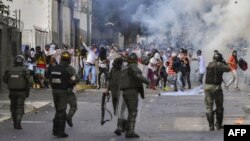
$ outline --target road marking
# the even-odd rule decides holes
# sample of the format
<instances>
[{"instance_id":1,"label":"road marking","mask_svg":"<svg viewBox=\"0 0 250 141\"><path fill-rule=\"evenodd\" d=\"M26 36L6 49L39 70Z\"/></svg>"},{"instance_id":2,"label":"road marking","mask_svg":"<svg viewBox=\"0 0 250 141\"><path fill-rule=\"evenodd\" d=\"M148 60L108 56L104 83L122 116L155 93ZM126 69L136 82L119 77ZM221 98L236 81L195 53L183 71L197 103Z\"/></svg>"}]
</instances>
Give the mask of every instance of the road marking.
<instances>
[{"instance_id":1,"label":"road marking","mask_svg":"<svg viewBox=\"0 0 250 141\"><path fill-rule=\"evenodd\" d=\"M22 121L22 123L32 124L36 123L35 124L45 123L51 122L53 121Z\"/></svg>"}]
</instances>

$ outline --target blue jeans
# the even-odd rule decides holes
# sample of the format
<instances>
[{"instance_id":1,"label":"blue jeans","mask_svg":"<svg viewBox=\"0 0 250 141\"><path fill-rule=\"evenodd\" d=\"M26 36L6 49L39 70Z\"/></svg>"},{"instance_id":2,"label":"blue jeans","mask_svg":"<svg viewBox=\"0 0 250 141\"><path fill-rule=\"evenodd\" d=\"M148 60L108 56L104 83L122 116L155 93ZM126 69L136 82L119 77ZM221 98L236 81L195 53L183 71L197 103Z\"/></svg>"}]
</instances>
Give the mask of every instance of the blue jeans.
<instances>
[{"instance_id":1,"label":"blue jeans","mask_svg":"<svg viewBox=\"0 0 250 141\"><path fill-rule=\"evenodd\" d=\"M174 86L176 91L179 85L179 89L182 90L183 90L183 87L181 79L182 77L182 72L180 71L176 73Z\"/></svg>"},{"instance_id":2,"label":"blue jeans","mask_svg":"<svg viewBox=\"0 0 250 141\"><path fill-rule=\"evenodd\" d=\"M85 81L89 79L89 75L91 71L91 82L90 80L91 84L91 85L95 85L96 83L96 74L95 65L93 65L85 64L84 69L84 79Z\"/></svg>"}]
</instances>

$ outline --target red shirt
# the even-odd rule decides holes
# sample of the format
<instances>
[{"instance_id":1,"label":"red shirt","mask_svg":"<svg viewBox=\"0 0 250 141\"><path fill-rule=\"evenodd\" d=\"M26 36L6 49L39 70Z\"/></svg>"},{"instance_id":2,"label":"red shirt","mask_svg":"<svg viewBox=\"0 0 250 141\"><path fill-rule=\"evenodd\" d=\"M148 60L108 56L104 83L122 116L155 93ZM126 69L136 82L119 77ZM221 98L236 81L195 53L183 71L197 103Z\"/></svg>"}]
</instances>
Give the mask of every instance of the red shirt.
<instances>
[{"instance_id":1,"label":"red shirt","mask_svg":"<svg viewBox=\"0 0 250 141\"><path fill-rule=\"evenodd\" d=\"M230 66L231 70L237 70L238 64L237 64L235 59L233 55L232 54L229 58L228 62Z\"/></svg>"},{"instance_id":2,"label":"red shirt","mask_svg":"<svg viewBox=\"0 0 250 141\"><path fill-rule=\"evenodd\" d=\"M172 76L176 74L173 69L172 64L173 66L173 61L171 56L168 61L169 63L169 65L167 67L167 71L168 75Z\"/></svg>"}]
</instances>

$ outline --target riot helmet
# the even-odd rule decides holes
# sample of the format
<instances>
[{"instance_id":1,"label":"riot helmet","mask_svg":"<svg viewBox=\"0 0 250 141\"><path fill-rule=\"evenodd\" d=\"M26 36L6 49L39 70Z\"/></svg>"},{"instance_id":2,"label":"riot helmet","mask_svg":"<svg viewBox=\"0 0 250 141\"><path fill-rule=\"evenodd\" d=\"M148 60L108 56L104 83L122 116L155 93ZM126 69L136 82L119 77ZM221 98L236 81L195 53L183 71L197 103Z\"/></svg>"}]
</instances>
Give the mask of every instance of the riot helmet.
<instances>
[{"instance_id":1,"label":"riot helmet","mask_svg":"<svg viewBox=\"0 0 250 141\"><path fill-rule=\"evenodd\" d=\"M18 66L22 66L24 62L24 57L21 55L17 55L14 62L14 65Z\"/></svg>"},{"instance_id":2,"label":"riot helmet","mask_svg":"<svg viewBox=\"0 0 250 141\"><path fill-rule=\"evenodd\" d=\"M213 60L214 60L218 62L222 62L223 60L222 54L218 53L216 53L215 55L214 53Z\"/></svg>"},{"instance_id":3,"label":"riot helmet","mask_svg":"<svg viewBox=\"0 0 250 141\"><path fill-rule=\"evenodd\" d=\"M137 55L134 53L130 53L132 54L129 54L127 61L128 59L128 63L137 63L138 59Z\"/></svg>"},{"instance_id":4,"label":"riot helmet","mask_svg":"<svg viewBox=\"0 0 250 141\"><path fill-rule=\"evenodd\" d=\"M70 52L66 51L63 51L61 54L61 61L65 62L69 64L70 64L71 60L71 56Z\"/></svg>"},{"instance_id":5,"label":"riot helmet","mask_svg":"<svg viewBox=\"0 0 250 141\"><path fill-rule=\"evenodd\" d=\"M114 68L119 69L117 70L121 70L123 62L123 58L121 57L117 57L119 58L116 58L112 64Z\"/></svg>"}]
</instances>

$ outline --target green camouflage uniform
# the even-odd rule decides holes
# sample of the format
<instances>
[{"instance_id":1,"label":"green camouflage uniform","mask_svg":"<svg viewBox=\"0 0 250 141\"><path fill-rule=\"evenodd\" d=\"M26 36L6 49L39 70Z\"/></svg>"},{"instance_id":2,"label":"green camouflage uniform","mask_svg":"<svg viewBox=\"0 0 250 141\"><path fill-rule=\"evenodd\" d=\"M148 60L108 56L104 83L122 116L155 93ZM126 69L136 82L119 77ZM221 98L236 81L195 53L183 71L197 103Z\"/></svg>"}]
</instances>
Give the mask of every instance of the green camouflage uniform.
<instances>
[{"instance_id":1,"label":"green camouflage uniform","mask_svg":"<svg viewBox=\"0 0 250 141\"><path fill-rule=\"evenodd\" d=\"M116 116L117 110L117 109L119 94L120 90L118 81L116 80L120 80L120 78L121 70L119 70L113 67L110 72L109 74L108 81L108 90L112 91L111 92L112 98L113 110L114 108L114 113Z\"/></svg>"},{"instance_id":2,"label":"green camouflage uniform","mask_svg":"<svg viewBox=\"0 0 250 141\"><path fill-rule=\"evenodd\" d=\"M76 110L76 100L75 96L73 92L73 87L79 82L79 78L74 68L70 66L66 63L62 62L62 63L52 68L50 76L50 82L51 82L53 98L56 112L55 116L53 120L53 135L60 137L65 135L64 129L65 131L65 125L67 118L72 117ZM71 109L68 115L66 113L67 104L72 104L73 106L73 110L71 106ZM61 74L59 73L62 72Z\"/></svg>"},{"instance_id":3,"label":"green camouflage uniform","mask_svg":"<svg viewBox=\"0 0 250 141\"><path fill-rule=\"evenodd\" d=\"M206 111L207 119L209 124L210 130L214 130L214 114L217 114L216 115L216 125L217 129L218 129L222 128L223 116L224 109L223 106L223 91L221 87L222 80L223 82L222 76L224 72L228 72L230 71L230 67L229 66L224 64L221 62L213 61L212 63L211 61L207 67L206 73L205 90L205 99ZM215 113L214 112L213 107L215 101L216 108Z\"/></svg>"},{"instance_id":4,"label":"green camouflage uniform","mask_svg":"<svg viewBox=\"0 0 250 141\"><path fill-rule=\"evenodd\" d=\"M122 91L123 89L123 97L127 106L128 110L128 120L127 118L128 124L128 130L126 133L126 137L139 137L139 135L138 135L134 132L136 119L137 114L138 100L138 94L140 94L142 98L144 98L144 94L143 83L149 84L150 82L146 78L142 76L142 73L140 69L138 68L137 63L129 63L127 67L122 70L120 82L120 87Z\"/></svg>"},{"instance_id":5,"label":"green camouflage uniform","mask_svg":"<svg viewBox=\"0 0 250 141\"><path fill-rule=\"evenodd\" d=\"M121 72L121 70L123 62L123 58L116 58L112 64L113 66L108 76L108 90L110 90L111 91L113 108L114 112L114 115L117 115L118 112L118 118L117 127L115 131L113 132L117 135L122 135L120 134L126 130L126 125L127 121L124 117L125 109L126 111L126 106L121 93L120 92L120 87L119 83ZM119 109L118 110L118 105L121 105L121 108ZM121 100L120 98L121 96Z\"/></svg>"},{"instance_id":6,"label":"green camouflage uniform","mask_svg":"<svg viewBox=\"0 0 250 141\"><path fill-rule=\"evenodd\" d=\"M12 116L12 117L14 124L14 128L18 129L22 129L21 127L21 123L22 117L24 113L24 109L25 97L26 99L29 95L30 89L30 79L29 81L30 76L30 72L26 67L22 66L15 66L8 70L6 71L4 76L3 77L4 82L8 84L9 86L9 91L10 105L10 109ZM26 85L24 89L16 89L13 87L18 87L24 82L19 82L18 80L14 82L10 82L10 76L11 76L13 71L19 72L23 73L24 80L26 81L25 84Z\"/></svg>"}]
</instances>

